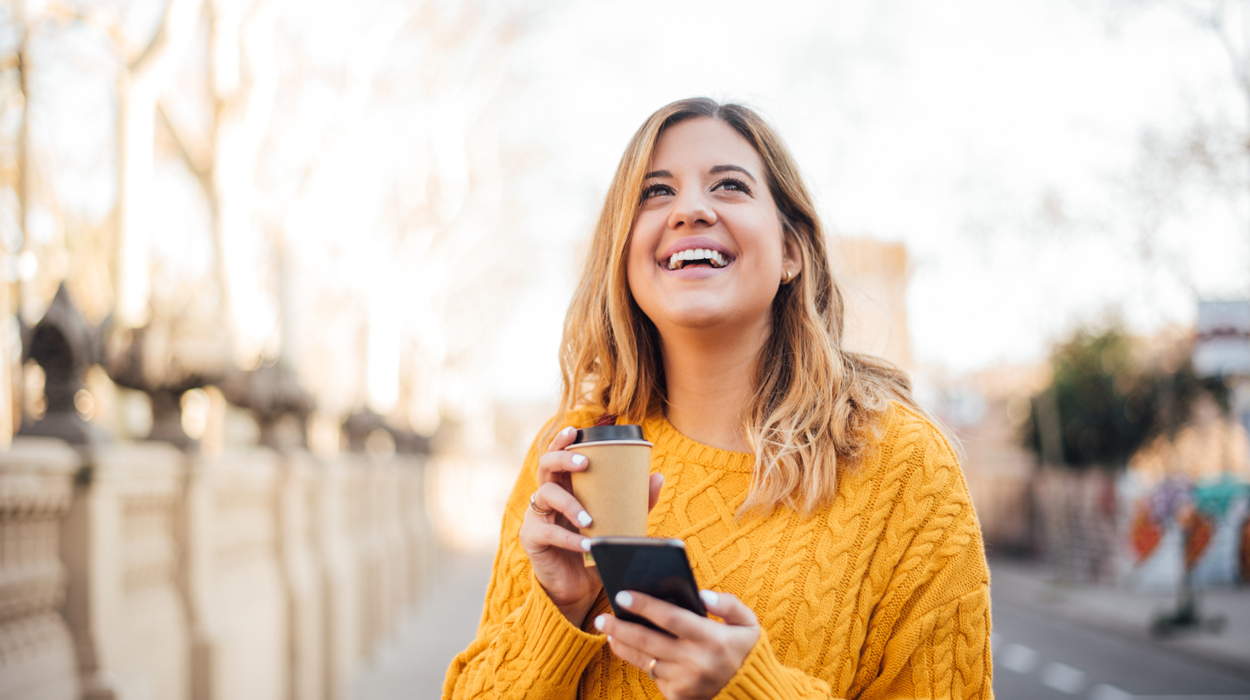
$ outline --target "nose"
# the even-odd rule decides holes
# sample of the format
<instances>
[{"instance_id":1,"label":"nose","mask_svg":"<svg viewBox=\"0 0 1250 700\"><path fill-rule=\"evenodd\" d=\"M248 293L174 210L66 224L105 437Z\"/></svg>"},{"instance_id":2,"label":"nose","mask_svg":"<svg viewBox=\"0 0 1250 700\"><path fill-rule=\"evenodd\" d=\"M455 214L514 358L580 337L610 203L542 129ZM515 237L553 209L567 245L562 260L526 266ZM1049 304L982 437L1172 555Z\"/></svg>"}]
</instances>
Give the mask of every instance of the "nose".
<instances>
[{"instance_id":1,"label":"nose","mask_svg":"<svg viewBox=\"0 0 1250 700\"><path fill-rule=\"evenodd\" d=\"M710 205L702 191L697 188L689 188L679 194L674 200L668 223L670 229L677 230L683 227L690 228L699 228L713 226L717 221L717 216L715 211Z\"/></svg>"}]
</instances>

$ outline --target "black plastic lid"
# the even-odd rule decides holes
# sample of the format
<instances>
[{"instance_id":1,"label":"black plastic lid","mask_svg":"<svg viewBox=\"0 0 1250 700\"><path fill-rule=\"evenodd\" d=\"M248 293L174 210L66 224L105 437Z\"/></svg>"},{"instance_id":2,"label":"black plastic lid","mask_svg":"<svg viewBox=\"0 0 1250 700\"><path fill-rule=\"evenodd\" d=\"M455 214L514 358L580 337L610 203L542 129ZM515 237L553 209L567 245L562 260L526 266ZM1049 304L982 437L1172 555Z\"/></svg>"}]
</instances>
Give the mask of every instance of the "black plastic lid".
<instances>
[{"instance_id":1,"label":"black plastic lid","mask_svg":"<svg viewBox=\"0 0 1250 700\"><path fill-rule=\"evenodd\" d=\"M622 425L594 426L578 430L572 444L622 440L644 440L642 427L638 425L627 424Z\"/></svg>"}]
</instances>

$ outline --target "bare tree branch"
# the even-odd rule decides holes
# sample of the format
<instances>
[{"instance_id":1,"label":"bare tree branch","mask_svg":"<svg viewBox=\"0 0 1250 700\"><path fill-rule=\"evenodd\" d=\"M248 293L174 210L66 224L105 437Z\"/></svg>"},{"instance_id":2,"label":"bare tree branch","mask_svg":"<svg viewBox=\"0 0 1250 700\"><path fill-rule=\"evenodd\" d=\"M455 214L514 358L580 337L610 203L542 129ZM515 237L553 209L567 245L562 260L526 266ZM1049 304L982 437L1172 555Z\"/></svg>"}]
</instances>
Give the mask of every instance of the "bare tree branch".
<instances>
[{"instance_id":1,"label":"bare tree branch","mask_svg":"<svg viewBox=\"0 0 1250 700\"><path fill-rule=\"evenodd\" d=\"M188 125L184 120L171 117L171 113L176 113L176 109L172 110L168 107L168 102L163 96L157 106L157 111L177 147L179 157L196 177L204 191L211 189L212 159L212 149L206 138Z\"/></svg>"},{"instance_id":2,"label":"bare tree branch","mask_svg":"<svg viewBox=\"0 0 1250 700\"><path fill-rule=\"evenodd\" d=\"M158 29L151 41L128 65L132 76L139 78L158 71L170 71L174 67L165 61L166 55L186 45L190 34L196 23L202 0L167 0L165 12ZM163 82L157 77L158 82Z\"/></svg>"}]
</instances>

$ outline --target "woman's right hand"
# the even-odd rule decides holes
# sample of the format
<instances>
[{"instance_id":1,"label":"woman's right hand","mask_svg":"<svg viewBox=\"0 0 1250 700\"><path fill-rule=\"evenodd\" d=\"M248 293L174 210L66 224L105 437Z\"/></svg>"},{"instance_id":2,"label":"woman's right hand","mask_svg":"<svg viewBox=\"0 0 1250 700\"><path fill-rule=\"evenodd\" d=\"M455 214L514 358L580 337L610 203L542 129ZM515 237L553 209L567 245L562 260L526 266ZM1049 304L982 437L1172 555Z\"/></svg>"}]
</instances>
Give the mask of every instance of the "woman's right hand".
<instances>
[{"instance_id":1,"label":"woman's right hand","mask_svg":"<svg viewBox=\"0 0 1250 700\"><path fill-rule=\"evenodd\" d=\"M586 456L564 449L574 441L576 430L570 426L557 434L538 463L538 489L530 499L539 510L554 511L547 515L540 515L528 506L519 534L520 541L530 560L535 576L553 602L574 626L580 627L602 587L596 568L584 566L582 554L588 550L589 541L578 532L577 527L587 527L593 519L572 494L570 473L585 470L590 463ZM648 510L654 507L663 483L663 475L653 473L650 477Z\"/></svg>"}]
</instances>

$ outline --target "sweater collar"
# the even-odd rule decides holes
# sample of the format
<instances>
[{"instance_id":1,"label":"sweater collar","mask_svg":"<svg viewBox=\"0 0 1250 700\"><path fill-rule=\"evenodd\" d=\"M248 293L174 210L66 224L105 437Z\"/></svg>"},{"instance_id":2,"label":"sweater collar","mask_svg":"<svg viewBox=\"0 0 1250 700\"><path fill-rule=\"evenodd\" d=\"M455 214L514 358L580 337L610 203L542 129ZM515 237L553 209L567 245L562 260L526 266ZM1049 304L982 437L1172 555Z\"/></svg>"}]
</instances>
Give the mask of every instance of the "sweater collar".
<instances>
[{"instance_id":1,"label":"sweater collar","mask_svg":"<svg viewBox=\"0 0 1250 700\"><path fill-rule=\"evenodd\" d=\"M724 471L748 473L752 472L755 459L753 454L736 452L717 448L700 443L680 433L667 419L662 412L656 411L648 416L643 425L644 437L653 443L658 451L672 455L680 461L696 463L704 467Z\"/></svg>"}]
</instances>

